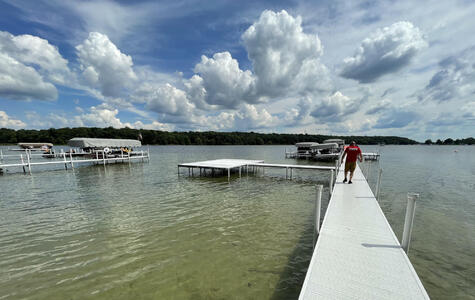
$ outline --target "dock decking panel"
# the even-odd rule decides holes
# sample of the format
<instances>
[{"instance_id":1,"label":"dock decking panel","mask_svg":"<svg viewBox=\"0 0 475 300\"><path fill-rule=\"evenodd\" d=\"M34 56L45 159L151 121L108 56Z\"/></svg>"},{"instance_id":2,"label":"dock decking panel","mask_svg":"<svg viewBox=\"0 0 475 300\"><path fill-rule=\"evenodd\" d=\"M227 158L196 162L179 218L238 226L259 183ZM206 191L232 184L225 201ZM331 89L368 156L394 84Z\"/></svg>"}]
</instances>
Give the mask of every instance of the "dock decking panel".
<instances>
[{"instance_id":1,"label":"dock decking panel","mask_svg":"<svg viewBox=\"0 0 475 300\"><path fill-rule=\"evenodd\" d=\"M321 230L300 295L299 300L314 299L430 299L412 265L386 219L359 167L356 168L352 185L341 183L344 177L343 170L339 172L332 196L324 218Z\"/></svg>"},{"instance_id":2,"label":"dock decking panel","mask_svg":"<svg viewBox=\"0 0 475 300\"><path fill-rule=\"evenodd\" d=\"M227 169L236 168L259 163L263 163L263 160L252 160L232 159L219 159L215 160L203 161L198 162L186 163L179 164L178 167L201 168Z\"/></svg>"},{"instance_id":3,"label":"dock decking panel","mask_svg":"<svg viewBox=\"0 0 475 300\"><path fill-rule=\"evenodd\" d=\"M283 168L302 169L321 170L335 170L335 167L327 166L306 165L301 165L281 164L276 164L260 163L256 163L254 164L250 164L250 166L264 167L279 168Z\"/></svg>"}]
</instances>

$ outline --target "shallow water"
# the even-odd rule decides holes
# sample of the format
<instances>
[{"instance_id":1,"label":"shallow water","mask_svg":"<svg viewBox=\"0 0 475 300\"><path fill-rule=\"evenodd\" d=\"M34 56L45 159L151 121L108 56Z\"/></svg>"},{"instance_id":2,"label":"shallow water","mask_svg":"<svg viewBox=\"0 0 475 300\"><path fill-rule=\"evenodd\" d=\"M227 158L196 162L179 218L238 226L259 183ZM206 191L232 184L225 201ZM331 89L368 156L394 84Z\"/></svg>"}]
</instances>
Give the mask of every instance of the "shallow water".
<instances>
[{"instance_id":1,"label":"shallow water","mask_svg":"<svg viewBox=\"0 0 475 300\"><path fill-rule=\"evenodd\" d=\"M262 159L267 162L308 163L284 158L284 146L154 146L150 163L115 164L79 167L73 171L60 169L43 171L33 168L33 175L9 174L0 176L0 299L285 299L297 299L312 252L313 210L316 184L324 184L324 210L328 201L328 173L324 171L294 171L295 180L285 180L285 170L266 170L265 174L238 177L235 173L228 184L227 177L189 177L185 171L178 177L177 163L220 158ZM409 256L431 297L435 299L473 297L475 293L475 199L475 147L461 146L386 146L381 148L383 173L381 206L397 235L401 236L407 192L420 192ZM370 167L370 184L374 186L379 163L373 162L362 166L365 171ZM378 148L367 146L363 151L372 151Z\"/></svg>"}]
</instances>

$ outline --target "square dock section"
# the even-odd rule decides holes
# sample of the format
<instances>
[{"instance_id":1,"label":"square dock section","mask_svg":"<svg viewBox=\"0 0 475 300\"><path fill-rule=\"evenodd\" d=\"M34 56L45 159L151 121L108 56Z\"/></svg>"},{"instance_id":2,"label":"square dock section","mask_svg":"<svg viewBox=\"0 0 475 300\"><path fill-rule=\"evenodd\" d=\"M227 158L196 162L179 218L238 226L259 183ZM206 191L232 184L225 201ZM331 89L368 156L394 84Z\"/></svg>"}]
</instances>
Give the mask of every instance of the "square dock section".
<instances>
[{"instance_id":1,"label":"square dock section","mask_svg":"<svg viewBox=\"0 0 475 300\"><path fill-rule=\"evenodd\" d=\"M262 160L254 160L232 159L219 159L215 160L203 161L198 162L186 163L178 164L178 171L180 167L186 167L192 170L192 169L196 168L203 169L219 169L228 171L228 178L230 177L230 173L231 169L238 168L241 172L241 168L246 166L265 162Z\"/></svg>"}]
</instances>

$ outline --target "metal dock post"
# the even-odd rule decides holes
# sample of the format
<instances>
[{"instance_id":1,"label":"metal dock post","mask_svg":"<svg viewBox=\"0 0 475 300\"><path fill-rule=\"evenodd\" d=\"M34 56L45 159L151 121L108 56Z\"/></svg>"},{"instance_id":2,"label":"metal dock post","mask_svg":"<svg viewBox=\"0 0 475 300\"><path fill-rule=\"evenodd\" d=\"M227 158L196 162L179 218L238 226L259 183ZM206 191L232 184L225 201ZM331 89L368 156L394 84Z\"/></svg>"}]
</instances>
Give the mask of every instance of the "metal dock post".
<instances>
[{"instance_id":1,"label":"metal dock post","mask_svg":"<svg viewBox=\"0 0 475 300\"><path fill-rule=\"evenodd\" d=\"M402 241L401 245L405 252L408 253L410 242L412 231L414 217L415 213L416 201L419 197L419 194L415 193L409 193L407 196L407 203L403 234Z\"/></svg>"},{"instance_id":2,"label":"metal dock post","mask_svg":"<svg viewBox=\"0 0 475 300\"><path fill-rule=\"evenodd\" d=\"M65 169L67 170L67 166L66 155L65 151L64 153L62 149L62 151L63 157Z\"/></svg>"},{"instance_id":3,"label":"metal dock post","mask_svg":"<svg viewBox=\"0 0 475 300\"><path fill-rule=\"evenodd\" d=\"M25 173L26 173L23 156L24 155L20 154L21 161L24 174Z\"/></svg>"},{"instance_id":4,"label":"metal dock post","mask_svg":"<svg viewBox=\"0 0 475 300\"><path fill-rule=\"evenodd\" d=\"M70 160L71 168L74 169L73 159L71 150L69 154L70 154Z\"/></svg>"},{"instance_id":5,"label":"metal dock post","mask_svg":"<svg viewBox=\"0 0 475 300\"><path fill-rule=\"evenodd\" d=\"M313 238L313 247L315 247L316 239L317 235L321 234L320 233L320 228L321 208L321 202L323 187L322 185L317 185L316 188L316 193L315 212L315 230Z\"/></svg>"},{"instance_id":6,"label":"metal dock post","mask_svg":"<svg viewBox=\"0 0 475 300\"><path fill-rule=\"evenodd\" d=\"M331 195L333 190L334 174L334 170L331 170L330 180L329 187L329 191L331 197Z\"/></svg>"},{"instance_id":7,"label":"metal dock post","mask_svg":"<svg viewBox=\"0 0 475 300\"><path fill-rule=\"evenodd\" d=\"M27 159L29 174L31 175L31 150L28 150L26 151Z\"/></svg>"},{"instance_id":8,"label":"metal dock post","mask_svg":"<svg viewBox=\"0 0 475 300\"><path fill-rule=\"evenodd\" d=\"M381 178L383 170L383 169L380 168L379 171L378 179L376 189L376 193L375 197L378 202L379 200L380 190L381 182Z\"/></svg>"}]
</instances>

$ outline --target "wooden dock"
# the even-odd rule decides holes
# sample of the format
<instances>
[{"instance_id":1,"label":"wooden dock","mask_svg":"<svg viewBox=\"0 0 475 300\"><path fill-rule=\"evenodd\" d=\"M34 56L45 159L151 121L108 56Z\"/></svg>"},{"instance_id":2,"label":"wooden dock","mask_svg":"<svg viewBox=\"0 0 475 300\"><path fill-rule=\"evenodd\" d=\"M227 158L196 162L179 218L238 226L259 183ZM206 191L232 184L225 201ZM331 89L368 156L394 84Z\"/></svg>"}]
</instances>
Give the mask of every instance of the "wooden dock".
<instances>
[{"instance_id":1,"label":"wooden dock","mask_svg":"<svg viewBox=\"0 0 475 300\"><path fill-rule=\"evenodd\" d=\"M346 184L342 183L344 176L342 169L337 175L337 179L324 219L300 295L299 300L316 299L430 299L412 265L391 228L373 194L358 165L353 178L353 184Z\"/></svg>"}]
</instances>

